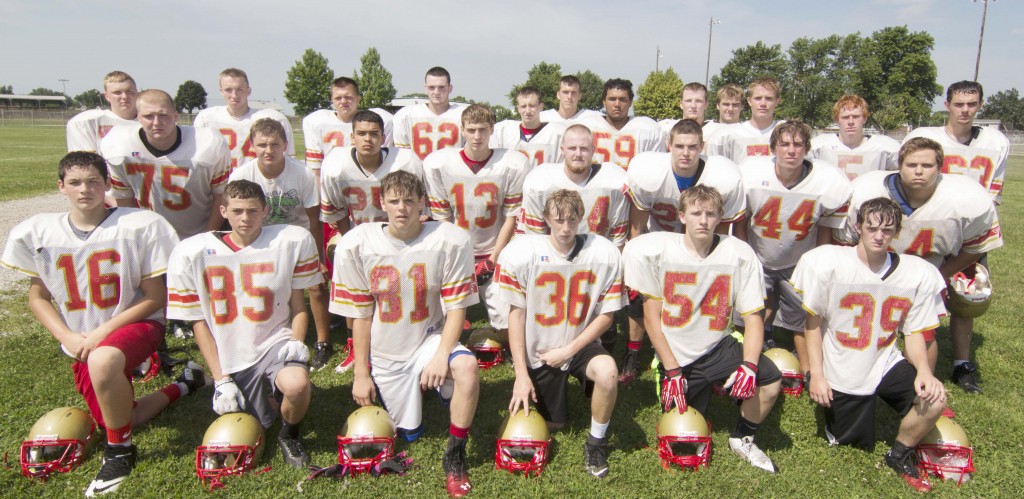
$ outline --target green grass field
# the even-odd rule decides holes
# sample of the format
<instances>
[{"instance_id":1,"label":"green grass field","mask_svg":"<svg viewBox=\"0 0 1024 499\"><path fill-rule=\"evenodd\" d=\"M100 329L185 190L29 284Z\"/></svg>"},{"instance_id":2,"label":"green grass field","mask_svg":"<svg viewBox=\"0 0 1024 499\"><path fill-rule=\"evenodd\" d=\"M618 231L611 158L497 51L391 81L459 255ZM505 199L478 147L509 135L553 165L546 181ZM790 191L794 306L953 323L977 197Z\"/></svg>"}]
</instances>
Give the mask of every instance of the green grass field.
<instances>
[{"instance_id":1,"label":"green grass field","mask_svg":"<svg viewBox=\"0 0 1024 499\"><path fill-rule=\"evenodd\" d=\"M781 399L759 432L758 443L781 468L776 476L751 468L728 450L727 438L736 421L737 408L723 397L713 401L708 414L715 428L711 468L694 473L662 469L655 451L654 429L659 415L652 371L620 393L611 427L610 476L602 481L584 474L581 449L591 419L580 389L570 389L570 406L580 409L571 414L568 428L554 436L552 460L541 478L524 479L493 468L495 433L506 411L513 380L512 367L504 365L482 373L482 394L470 441L469 458L475 496L554 497L786 496L795 497L843 496L869 497L910 496L914 493L881 462L896 433L896 417L883 403L878 410L878 446L874 452L827 447L822 432L822 416L805 397ZM976 322L975 346L985 396L968 396L947 382L956 419L973 439L977 474L959 490L953 483L936 483L936 493L941 496L1003 496L1024 490L1024 469L1019 462L1024 449L1024 404L1019 387L1024 385L1020 354L1024 347L1013 310L1024 306L1024 276L1011 270L1024 255L1018 238L1024 229L1024 157L1011 160L1002 212L1005 246L989 257L999 294L988 313ZM66 497L80 495L100 467L100 454L94 450L77 470L40 483L21 477L17 465L18 446L35 419L56 406L85 406L73 387L69 362L46 331L36 324L25 303L25 284L0 293L0 438L0 450L8 453L11 467L0 473L0 487L7 497ZM210 406L211 389L183 399L134 434L141 453L139 465L116 496L161 497L199 496L204 490L193 471L194 451L207 427L216 417ZM338 481L323 479L304 484L305 495L316 497L341 494L357 494L377 497L444 496L444 479L440 463L447 436L447 413L431 395L425 401L426 436L414 444L398 444L416 460L416 468L404 477L360 478ZM347 414L356 407L351 397L352 374L338 375L327 369L311 375L315 385L312 406L302 429L314 463L325 467L336 460L335 438ZM275 443L276 426L267 433L269 445L261 465L273 468L267 473L226 479L227 488L215 493L222 497L293 497L305 473L285 466ZM58 141L48 154L59 157L64 145L60 135L47 130L0 130L0 151L16 150L8 141L15 140L38 145ZM948 333L943 327L939 335L942 346L938 377L948 379L951 370ZM52 179L43 175L45 181L23 189L22 194L51 191ZM141 396L171 381L166 376L136 388ZM171 347L184 347L193 359L202 360L193 343L171 339ZM473 310L473 318L482 323L483 311ZM647 361L653 355L648 345L643 352Z\"/></svg>"},{"instance_id":2,"label":"green grass field","mask_svg":"<svg viewBox=\"0 0 1024 499\"><path fill-rule=\"evenodd\" d=\"M59 127L22 128L18 127L0 127L0 177L3 187L0 191L0 201L22 198L56 191L56 178L57 164L67 151L64 129Z\"/></svg>"}]
</instances>

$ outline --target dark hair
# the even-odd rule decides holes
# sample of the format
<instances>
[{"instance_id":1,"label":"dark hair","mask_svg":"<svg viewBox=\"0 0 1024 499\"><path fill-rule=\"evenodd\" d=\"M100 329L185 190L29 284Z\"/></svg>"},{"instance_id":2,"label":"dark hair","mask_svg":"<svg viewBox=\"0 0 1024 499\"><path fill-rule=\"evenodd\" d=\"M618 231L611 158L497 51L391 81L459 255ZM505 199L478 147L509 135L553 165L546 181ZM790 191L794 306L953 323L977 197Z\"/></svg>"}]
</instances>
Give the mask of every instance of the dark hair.
<instances>
[{"instance_id":1,"label":"dark hair","mask_svg":"<svg viewBox=\"0 0 1024 499\"><path fill-rule=\"evenodd\" d=\"M380 191L382 197L391 193L399 196L410 195L417 199L422 199L425 194L425 188L421 179L413 173L399 170L387 174L381 181L381 186Z\"/></svg>"},{"instance_id":2,"label":"dark hair","mask_svg":"<svg viewBox=\"0 0 1024 499\"><path fill-rule=\"evenodd\" d=\"M429 69L426 73L425 78L428 76L441 77L446 78L447 84L451 85L451 77L449 72L445 68L438 66L436 66Z\"/></svg>"},{"instance_id":3,"label":"dark hair","mask_svg":"<svg viewBox=\"0 0 1024 499\"><path fill-rule=\"evenodd\" d=\"M248 180L236 180L228 183L225 188L224 195L225 205L231 199L258 199L263 207L267 206L266 196L262 188L257 184Z\"/></svg>"},{"instance_id":4,"label":"dark hair","mask_svg":"<svg viewBox=\"0 0 1024 499\"><path fill-rule=\"evenodd\" d=\"M634 95L631 81L619 78L614 78L605 82L602 97L602 101L606 98L609 90L620 90L628 92L629 99L633 101Z\"/></svg>"},{"instance_id":5,"label":"dark hair","mask_svg":"<svg viewBox=\"0 0 1024 499\"><path fill-rule=\"evenodd\" d=\"M798 120L788 120L778 125L773 131L770 137L770 150L774 153L777 144L781 139L784 134L788 134L795 138L798 137L802 139L804 146L808 149L810 148L811 128L806 124Z\"/></svg>"},{"instance_id":6,"label":"dark hair","mask_svg":"<svg viewBox=\"0 0 1024 499\"><path fill-rule=\"evenodd\" d=\"M384 131L384 123L382 118L376 113L370 110L360 110L355 113L352 121L353 127L359 122L369 122L377 124L382 134Z\"/></svg>"},{"instance_id":7,"label":"dark hair","mask_svg":"<svg viewBox=\"0 0 1024 499\"><path fill-rule=\"evenodd\" d=\"M934 151L936 158L936 163L941 167L944 161L944 153L941 145L937 142L931 139L923 137L915 137L908 140L900 148L898 154L898 163L901 168L907 155L923 150L930 150Z\"/></svg>"},{"instance_id":8,"label":"dark hair","mask_svg":"<svg viewBox=\"0 0 1024 499\"><path fill-rule=\"evenodd\" d=\"M358 84L354 79L347 77L338 77L331 82L331 88L337 88L354 87L357 95L361 95L360 90Z\"/></svg>"},{"instance_id":9,"label":"dark hair","mask_svg":"<svg viewBox=\"0 0 1024 499\"><path fill-rule=\"evenodd\" d=\"M983 101L983 90L982 85L974 81L964 80L952 84L947 88L946 97L946 101L948 102L952 100L952 96L957 93L972 94L978 93L979 101Z\"/></svg>"},{"instance_id":10,"label":"dark hair","mask_svg":"<svg viewBox=\"0 0 1024 499\"><path fill-rule=\"evenodd\" d=\"M697 135L703 143L703 129L701 125L692 119L681 119L672 128L669 135L669 142L671 143L672 139L677 135L683 134L686 135Z\"/></svg>"},{"instance_id":11,"label":"dark hair","mask_svg":"<svg viewBox=\"0 0 1024 499\"><path fill-rule=\"evenodd\" d=\"M104 180L107 180L109 176L106 162L103 157L93 152L79 151L73 151L68 153L60 160L58 168L58 178L62 183L68 170L75 168L84 168L94 167Z\"/></svg>"},{"instance_id":12,"label":"dark hair","mask_svg":"<svg viewBox=\"0 0 1024 499\"><path fill-rule=\"evenodd\" d=\"M869 200L863 203L858 210L856 224L860 226L869 220L870 216L877 215L879 222L883 225L894 225L896 235L899 235L902 225L902 211L899 205L894 201L888 198L882 197L878 197Z\"/></svg>"}]
</instances>

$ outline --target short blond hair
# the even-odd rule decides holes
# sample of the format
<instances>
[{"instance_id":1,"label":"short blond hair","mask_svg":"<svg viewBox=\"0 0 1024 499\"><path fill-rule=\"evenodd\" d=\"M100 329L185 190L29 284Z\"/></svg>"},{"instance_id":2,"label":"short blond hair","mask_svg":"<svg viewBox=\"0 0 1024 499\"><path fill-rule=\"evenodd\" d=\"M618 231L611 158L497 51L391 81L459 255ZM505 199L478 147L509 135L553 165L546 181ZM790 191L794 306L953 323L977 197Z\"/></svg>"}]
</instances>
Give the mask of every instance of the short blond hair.
<instances>
[{"instance_id":1,"label":"short blond hair","mask_svg":"<svg viewBox=\"0 0 1024 499\"><path fill-rule=\"evenodd\" d=\"M147 89L140 92L137 97L136 102L137 105L142 102L155 103L166 103L171 108L177 110L177 108L170 94L162 90L156 89Z\"/></svg>"},{"instance_id":2,"label":"short blond hair","mask_svg":"<svg viewBox=\"0 0 1024 499\"><path fill-rule=\"evenodd\" d=\"M712 209L716 211L720 216L723 212L724 201L720 193L716 188L702 184L698 184L683 191L680 196L678 206L679 213L685 213L688 207L693 206L699 203L709 203Z\"/></svg>"},{"instance_id":3,"label":"short blond hair","mask_svg":"<svg viewBox=\"0 0 1024 499\"><path fill-rule=\"evenodd\" d=\"M477 124L487 123L493 128L495 121L495 117L493 112L485 106L478 104L471 104L462 114L462 125Z\"/></svg>"},{"instance_id":4,"label":"short blond hair","mask_svg":"<svg viewBox=\"0 0 1024 499\"><path fill-rule=\"evenodd\" d=\"M110 72L106 74L103 80L103 88L106 92L106 88L109 83L119 83L127 81L131 82L133 86L137 85L134 79L128 74L122 71L116 70Z\"/></svg>"},{"instance_id":5,"label":"short blond hair","mask_svg":"<svg viewBox=\"0 0 1024 499\"><path fill-rule=\"evenodd\" d=\"M578 192L570 189L561 189L551 193L545 202L544 213L545 218L549 216L568 215L574 216L576 220L582 220L585 210L582 198Z\"/></svg>"},{"instance_id":6,"label":"short blond hair","mask_svg":"<svg viewBox=\"0 0 1024 499\"><path fill-rule=\"evenodd\" d=\"M244 80L246 86L249 87L249 81L247 75L243 70L237 68L228 68L220 72L218 77L218 81L222 78L226 77L239 78Z\"/></svg>"},{"instance_id":7,"label":"short blond hair","mask_svg":"<svg viewBox=\"0 0 1024 499\"><path fill-rule=\"evenodd\" d=\"M769 77L763 77L761 78L757 78L750 82L747 89L747 97L749 98L756 87L763 87L772 91L776 99L779 99L781 94L781 87L777 79Z\"/></svg>"}]
</instances>

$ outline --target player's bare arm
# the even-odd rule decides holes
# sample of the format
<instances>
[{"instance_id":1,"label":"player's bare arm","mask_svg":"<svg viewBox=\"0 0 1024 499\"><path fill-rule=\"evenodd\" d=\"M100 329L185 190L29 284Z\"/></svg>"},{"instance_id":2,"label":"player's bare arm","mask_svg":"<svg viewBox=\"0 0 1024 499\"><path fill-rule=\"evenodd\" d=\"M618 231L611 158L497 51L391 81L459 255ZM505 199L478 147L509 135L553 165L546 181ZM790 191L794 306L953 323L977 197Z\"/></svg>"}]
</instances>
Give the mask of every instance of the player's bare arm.
<instances>
[{"instance_id":1,"label":"player's bare arm","mask_svg":"<svg viewBox=\"0 0 1024 499\"><path fill-rule=\"evenodd\" d=\"M210 370L210 375L216 382L228 376L222 371L219 359L219 351L208 324L205 320L199 320L192 323L193 330L195 339L200 351Z\"/></svg>"},{"instance_id":2,"label":"player's bare arm","mask_svg":"<svg viewBox=\"0 0 1024 499\"><path fill-rule=\"evenodd\" d=\"M291 317L292 340L304 341L307 333L309 318L309 313L306 306L304 294L302 289L293 289L289 301Z\"/></svg>"},{"instance_id":3,"label":"player's bare arm","mask_svg":"<svg viewBox=\"0 0 1024 499\"><path fill-rule=\"evenodd\" d=\"M31 280L28 295L28 306L36 318L51 334L57 340L76 358L82 360L81 355L85 338L82 333L70 330L53 305L52 296L40 278L34 276Z\"/></svg>"},{"instance_id":4,"label":"player's bare arm","mask_svg":"<svg viewBox=\"0 0 1024 499\"><path fill-rule=\"evenodd\" d=\"M448 362L449 356L458 341L461 334L466 314L465 308L447 311L440 342L433 358L424 369L421 375L420 384L422 389L435 389L441 386L449 376L449 367Z\"/></svg>"},{"instance_id":5,"label":"player's bare arm","mask_svg":"<svg viewBox=\"0 0 1024 499\"><path fill-rule=\"evenodd\" d=\"M917 372L914 384L918 396L929 404L946 403L946 393L943 384L933 374L928 360L926 343L922 334L911 334L904 337L905 356L910 364L914 366Z\"/></svg>"},{"instance_id":6,"label":"player's bare arm","mask_svg":"<svg viewBox=\"0 0 1024 499\"><path fill-rule=\"evenodd\" d=\"M629 222L630 226L629 231L629 239L633 239L645 233L646 233L649 220L650 213L639 208L630 199L629 208Z\"/></svg>"},{"instance_id":7,"label":"player's bare arm","mask_svg":"<svg viewBox=\"0 0 1024 499\"><path fill-rule=\"evenodd\" d=\"M376 399L376 390L370 375L369 367L370 333L372 321L372 317L368 318L357 318L353 320L352 333L354 354L353 369L354 375L352 392L354 400L361 406L372 405Z\"/></svg>"},{"instance_id":8,"label":"player's bare arm","mask_svg":"<svg viewBox=\"0 0 1024 499\"><path fill-rule=\"evenodd\" d=\"M743 355L744 361L756 365L758 364L761 355L764 338L764 319L759 313L755 312L744 316L743 349Z\"/></svg>"},{"instance_id":9,"label":"player's bare arm","mask_svg":"<svg viewBox=\"0 0 1024 499\"><path fill-rule=\"evenodd\" d=\"M495 247L490 256L490 259L495 265L501 252L511 239L514 234L517 218L516 216L507 216L500 230L495 243Z\"/></svg>"},{"instance_id":10,"label":"player's bare arm","mask_svg":"<svg viewBox=\"0 0 1024 499\"><path fill-rule=\"evenodd\" d=\"M220 206L224 205L224 198L222 194L214 194L211 212L208 219L207 231L218 230L222 227L225 220L220 211Z\"/></svg>"},{"instance_id":11,"label":"player's bare arm","mask_svg":"<svg viewBox=\"0 0 1024 499\"><path fill-rule=\"evenodd\" d=\"M748 242L748 229L745 217L741 217L732 223L733 231L733 236L740 240L744 242Z\"/></svg>"},{"instance_id":12,"label":"player's bare arm","mask_svg":"<svg viewBox=\"0 0 1024 499\"><path fill-rule=\"evenodd\" d=\"M979 260L982 254L965 252L962 248L956 255L946 259L939 268L944 280L948 281L955 274L972 265Z\"/></svg>"},{"instance_id":13,"label":"player's bare arm","mask_svg":"<svg viewBox=\"0 0 1024 499\"><path fill-rule=\"evenodd\" d=\"M647 330L650 341L663 366L666 371L675 369L680 367L668 342L664 335L661 322L663 303L661 300L650 298L645 298L643 304L644 320L644 324Z\"/></svg>"},{"instance_id":14,"label":"player's bare arm","mask_svg":"<svg viewBox=\"0 0 1024 499\"><path fill-rule=\"evenodd\" d=\"M822 334L821 328L822 324L822 317L808 313L805 322L805 344L806 352L800 352L800 358L807 357L810 368L810 393L812 401L823 407L830 407L833 396L832 391L824 374L823 367Z\"/></svg>"},{"instance_id":15,"label":"player's bare arm","mask_svg":"<svg viewBox=\"0 0 1024 499\"><path fill-rule=\"evenodd\" d=\"M598 340L604 332L606 332L612 324L613 320L613 314L609 312L600 315L593 320L581 333L568 344L562 347L554 349L544 352L540 352L540 359L547 365L551 367L561 368L565 364L581 349L585 346Z\"/></svg>"},{"instance_id":16,"label":"player's bare arm","mask_svg":"<svg viewBox=\"0 0 1024 499\"><path fill-rule=\"evenodd\" d=\"M326 261L323 253L324 249L323 238L323 230L321 230L321 222L319 221L320 213L320 208L319 205L305 209L311 233L314 239L320 260L322 262Z\"/></svg>"},{"instance_id":17,"label":"player's bare arm","mask_svg":"<svg viewBox=\"0 0 1024 499\"><path fill-rule=\"evenodd\" d=\"M528 414L530 401L537 403L537 396L531 379L528 372L525 332L526 309L512 305L508 318L509 348L511 352L515 374L515 379L509 407L510 414L515 415L522 407Z\"/></svg>"}]
</instances>

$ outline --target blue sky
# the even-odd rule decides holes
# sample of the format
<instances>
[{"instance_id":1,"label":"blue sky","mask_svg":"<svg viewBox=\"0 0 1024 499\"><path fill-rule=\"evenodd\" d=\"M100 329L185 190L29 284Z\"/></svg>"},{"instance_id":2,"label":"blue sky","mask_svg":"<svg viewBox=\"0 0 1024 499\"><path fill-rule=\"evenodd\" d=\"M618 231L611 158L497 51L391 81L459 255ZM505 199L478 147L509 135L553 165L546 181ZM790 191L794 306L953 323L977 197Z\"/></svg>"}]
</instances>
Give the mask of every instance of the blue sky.
<instances>
[{"instance_id":1,"label":"blue sky","mask_svg":"<svg viewBox=\"0 0 1024 499\"><path fill-rule=\"evenodd\" d=\"M874 0L831 2L798 0L766 2L727 0L612 2L604 0L420 1L406 0L363 2L317 0L297 2L254 0L111 1L1 0L0 5L0 84L10 84L20 94L41 86L61 90L59 79L65 78L70 96L100 86L103 74L113 69L128 71L143 88L163 88L173 94L181 82L192 78L208 89L210 105L223 103L217 91L217 72L232 65L249 73L254 99L274 100L290 109L283 95L286 72L308 47L325 54L337 75L350 75L368 46L377 46L400 94L422 91L422 74L436 64L450 69L456 94L507 105L504 95L512 85L525 79L528 68L542 60L561 64L565 72L591 69L603 78L624 77L638 85L655 66L656 46L662 49L661 67L673 66L686 81L704 81L709 19L712 15L722 22L715 26L710 60L712 76L731 57L731 50L760 41L787 47L794 39L860 32L863 36L889 25L906 25L913 31L927 31L937 40L934 55L941 85L973 76L983 5L966 0ZM1024 35L1024 6L1013 0L990 2L979 78L988 94L1014 87L1024 90L1018 69L1020 40Z\"/></svg>"}]
</instances>

